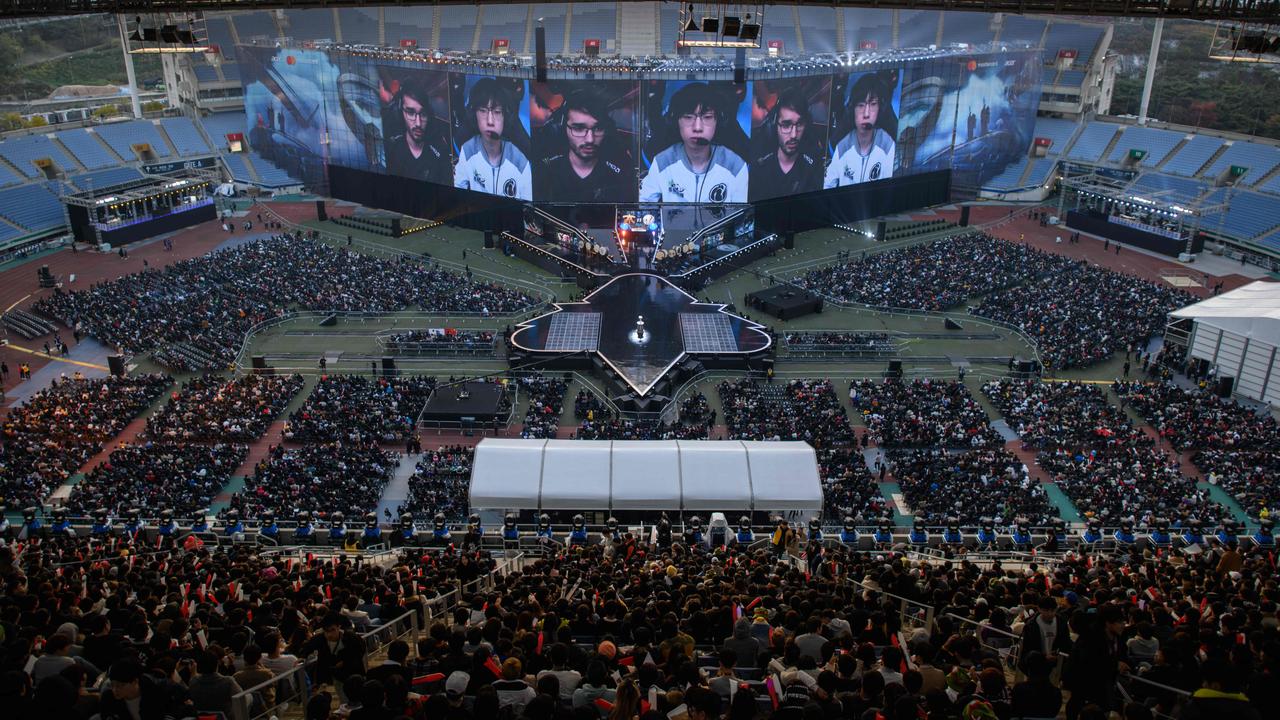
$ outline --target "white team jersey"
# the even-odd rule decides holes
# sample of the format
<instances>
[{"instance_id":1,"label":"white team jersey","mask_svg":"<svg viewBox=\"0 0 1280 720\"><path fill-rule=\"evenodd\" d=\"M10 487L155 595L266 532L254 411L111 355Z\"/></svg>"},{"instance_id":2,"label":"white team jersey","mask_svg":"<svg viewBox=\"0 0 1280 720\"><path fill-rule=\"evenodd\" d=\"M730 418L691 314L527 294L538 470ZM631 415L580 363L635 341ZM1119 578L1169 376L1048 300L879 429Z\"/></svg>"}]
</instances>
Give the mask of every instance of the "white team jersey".
<instances>
[{"instance_id":1,"label":"white team jersey","mask_svg":"<svg viewBox=\"0 0 1280 720\"><path fill-rule=\"evenodd\" d=\"M690 165L682 144L677 143L658 153L640 186L639 201L645 202L688 203L744 203L748 201L748 166L738 155L719 144L712 147L711 159L704 173L696 173Z\"/></svg>"},{"instance_id":2,"label":"white team jersey","mask_svg":"<svg viewBox=\"0 0 1280 720\"><path fill-rule=\"evenodd\" d=\"M510 142L504 142L501 161L497 166L491 165L483 149L480 136L476 135L465 142L459 152L459 158L454 170L454 183L456 187L475 191L527 200L532 200L531 166L523 153Z\"/></svg>"},{"instance_id":3,"label":"white team jersey","mask_svg":"<svg viewBox=\"0 0 1280 720\"><path fill-rule=\"evenodd\" d=\"M833 152L831 161L826 170L824 188L833 188L888 178L892 177L895 151L895 141L882 129L876 128L871 147L866 155L861 154L857 145L856 132L851 132L840 141Z\"/></svg>"}]
</instances>

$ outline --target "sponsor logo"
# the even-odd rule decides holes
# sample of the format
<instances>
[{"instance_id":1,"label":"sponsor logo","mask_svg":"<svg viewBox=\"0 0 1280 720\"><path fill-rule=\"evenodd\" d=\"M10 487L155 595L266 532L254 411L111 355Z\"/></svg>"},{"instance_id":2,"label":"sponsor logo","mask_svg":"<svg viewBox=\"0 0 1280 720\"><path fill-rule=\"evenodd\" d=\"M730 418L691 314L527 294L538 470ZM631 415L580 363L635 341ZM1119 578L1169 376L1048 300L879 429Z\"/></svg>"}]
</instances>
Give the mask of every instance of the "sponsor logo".
<instances>
[{"instance_id":1,"label":"sponsor logo","mask_svg":"<svg viewBox=\"0 0 1280 720\"><path fill-rule=\"evenodd\" d=\"M514 179L508 179L503 186L503 193L509 197L516 197L516 183Z\"/></svg>"},{"instance_id":2,"label":"sponsor logo","mask_svg":"<svg viewBox=\"0 0 1280 720\"><path fill-rule=\"evenodd\" d=\"M708 195L709 199L713 202L719 203L724 202L727 196L727 185L723 183L719 183L711 188Z\"/></svg>"},{"instance_id":3,"label":"sponsor logo","mask_svg":"<svg viewBox=\"0 0 1280 720\"><path fill-rule=\"evenodd\" d=\"M477 170L473 170L473 183L477 184L480 188L487 188L487 184L486 181Z\"/></svg>"},{"instance_id":4,"label":"sponsor logo","mask_svg":"<svg viewBox=\"0 0 1280 720\"><path fill-rule=\"evenodd\" d=\"M880 162L876 162L872 167L869 174L869 178L872 180L880 179L881 171L882 167Z\"/></svg>"}]
</instances>

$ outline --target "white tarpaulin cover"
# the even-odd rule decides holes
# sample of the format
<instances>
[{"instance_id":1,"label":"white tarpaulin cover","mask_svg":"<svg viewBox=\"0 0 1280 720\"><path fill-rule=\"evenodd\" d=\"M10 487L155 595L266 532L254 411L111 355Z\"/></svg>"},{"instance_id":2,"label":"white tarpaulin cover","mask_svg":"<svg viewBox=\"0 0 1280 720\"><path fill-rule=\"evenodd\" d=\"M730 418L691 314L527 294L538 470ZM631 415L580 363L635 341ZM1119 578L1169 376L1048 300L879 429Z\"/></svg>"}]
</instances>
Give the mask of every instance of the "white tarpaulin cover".
<instances>
[{"instance_id":1,"label":"white tarpaulin cover","mask_svg":"<svg viewBox=\"0 0 1280 720\"><path fill-rule=\"evenodd\" d=\"M815 451L805 442L680 441L576 441L485 438L477 445L470 486L471 510L578 510L801 511L818 512L823 503Z\"/></svg>"},{"instance_id":2,"label":"white tarpaulin cover","mask_svg":"<svg viewBox=\"0 0 1280 720\"><path fill-rule=\"evenodd\" d=\"M1177 318L1192 318L1198 322L1264 342L1274 347L1280 344L1280 282L1257 281L1173 312L1171 316Z\"/></svg>"},{"instance_id":3,"label":"white tarpaulin cover","mask_svg":"<svg viewBox=\"0 0 1280 720\"><path fill-rule=\"evenodd\" d=\"M1170 313L1174 320L1190 320L1192 324L1188 350L1189 357L1209 361L1217 372L1218 378L1231 378L1233 394L1280 406L1280 283L1258 281Z\"/></svg>"}]
</instances>

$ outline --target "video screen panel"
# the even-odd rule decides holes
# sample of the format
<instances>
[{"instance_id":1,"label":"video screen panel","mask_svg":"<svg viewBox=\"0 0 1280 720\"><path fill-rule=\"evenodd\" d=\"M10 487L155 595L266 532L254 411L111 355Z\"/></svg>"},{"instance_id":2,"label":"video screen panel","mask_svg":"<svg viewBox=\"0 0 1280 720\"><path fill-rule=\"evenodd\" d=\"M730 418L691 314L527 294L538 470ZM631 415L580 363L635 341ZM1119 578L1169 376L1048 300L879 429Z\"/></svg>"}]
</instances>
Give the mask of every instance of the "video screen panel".
<instances>
[{"instance_id":1,"label":"video screen panel","mask_svg":"<svg viewBox=\"0 0 1280 720\"><path fill-rule=\"evenodd\" d=\"M833 83L829 143L829 156L823 187L828 189L891 178L894 172L901 100L902 77L899 67L835 76Z\"/></svg>"},{"instance_id":2,"label":"video screen panel","mask_svg":"<svg viewBox=\"0 0 1280 720\"><path fill-rule=\"evenodd\" d=\"M748 202L749 174L747 163L751 109L751 85L722 81L682 81L648 80L642 83L643 125L643 175L639 190L639 202L735 204Z\"/></svg>"},{"instance_id":3,"label":"video screen panel","mask_svg":"<svg viewBox=\"0 0 1280 720\"><path fill-rule=\"evenodd\" d=\"M532 85L529 101L529 114L532 138L534 200L551 202L608 203L636 198L637 188L635 153L638 136L638 84L619 80L594 82L560 81Z\"/></svg>"},{"instance_id":4,"label":"video screen panel","mask_svg":"<svg viewBox=\"0 0 1280 720\"><path fill-rule=\"evenodd\" d=\"M453 119L453 142L456 158L453 176L454 187L523 200L532 200L532 170L530 159L529 109L526 101L529 82L522 79L471 74L450 73L450 90Z\"/></svg>"},{"instance_id":5,"label":"video screen panel","mask_svg":"<svg viewBox=\"0 0 1280 720\"><path fill-rule=\"evenodd\" d=\"M753 85L751 148L749 168L749 199L753 201L822 190L826 163L832 78L828 75L815 77L756 81Z\"/></svg>"},{"instance_id":6,"label":"video screen panel","mask_svg":"<svg viewBox=\"0 0 1280 720\"><path fill-rule=\"evenodd\" d=\"M382 125L384 132L385 171L390 175L442 184L453 184L453 151L450 124L450 89L448 72L434 70L381 66L378 70Z\"/></svg>"}]
</instances>

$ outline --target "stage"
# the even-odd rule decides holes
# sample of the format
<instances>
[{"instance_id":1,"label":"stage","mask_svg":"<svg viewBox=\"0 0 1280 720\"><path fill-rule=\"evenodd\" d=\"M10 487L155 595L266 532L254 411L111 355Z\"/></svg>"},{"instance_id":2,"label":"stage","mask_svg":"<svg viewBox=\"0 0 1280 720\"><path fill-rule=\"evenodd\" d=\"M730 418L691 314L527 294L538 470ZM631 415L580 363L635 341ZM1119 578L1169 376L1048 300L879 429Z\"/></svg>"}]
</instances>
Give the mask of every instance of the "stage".
<instances>
[{"instance_id":1,"label":"stage","mask_svg":"<svg viewBox=\"0 0 1280 720\"><path fill-rule=\"evenodd\" d=\"M445 422L462 422L465 418L477 423L491 423L501 415L504 386L496 383L476 381L435 389L428 399L422 415L422 421L426 423ZM464 391L470 397L459 397Z\"/></svg>"},{"instance_id":2,"label":"stage","mask_svg":"<svg viewBox=\"0 0 1280 720\"><path fill-rule=\"evenodd\" d=\"M746 296L748 305L783 320L788 320L811 313L821 312L824 302L823 298L808 291L790 285L782 284L768 289L751 293Z\"/></svg>"}]
</instances>

